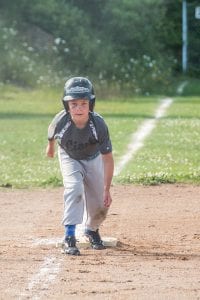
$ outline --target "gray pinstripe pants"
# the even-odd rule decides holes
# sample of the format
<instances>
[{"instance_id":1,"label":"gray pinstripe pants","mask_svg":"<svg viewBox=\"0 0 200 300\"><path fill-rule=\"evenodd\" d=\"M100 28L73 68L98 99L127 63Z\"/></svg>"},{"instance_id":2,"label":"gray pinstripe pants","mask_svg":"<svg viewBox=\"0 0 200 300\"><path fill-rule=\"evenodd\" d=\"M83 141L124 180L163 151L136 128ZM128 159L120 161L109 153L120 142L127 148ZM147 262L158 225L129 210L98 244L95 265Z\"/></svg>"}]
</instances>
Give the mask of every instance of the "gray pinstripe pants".
<instances>
[{"instance_id":1,"label":"gray pinstripe pants","mask_svg":"<svg viewBox=\"0 0 200 300\"><path fill-rule=\"evenodd\" d=\"M105 220L108 210L109 209L104 206L103 199L104 179L103 164L101 155L99 155L95 158L91 160L75 160L69 157L67 153L60 147L58 147L58 154L61 172L62 173L64 188L64 208L63 225L70 225L81 224L83 221L84 206L87 214L85 226L87 229L94 230L98 229L101 224Z\"/></svg>"}]
</instances>

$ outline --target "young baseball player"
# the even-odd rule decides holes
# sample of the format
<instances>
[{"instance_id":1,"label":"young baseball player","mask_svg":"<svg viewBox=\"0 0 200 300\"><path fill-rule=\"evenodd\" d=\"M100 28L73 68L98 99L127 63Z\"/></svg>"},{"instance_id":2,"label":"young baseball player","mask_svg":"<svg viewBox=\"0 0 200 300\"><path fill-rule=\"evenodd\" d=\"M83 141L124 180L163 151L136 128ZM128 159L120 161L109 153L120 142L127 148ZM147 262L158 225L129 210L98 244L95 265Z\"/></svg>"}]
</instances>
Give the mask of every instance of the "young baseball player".
<instances>
[{"instance_id":1,"label":"young baseball player","mask_svg":"<svg viewBox=\"0 0 200 300\"><path fill-rule=\"evenodd\" d=\"M66 254L73 255L81 255L76 243L75 230L77 224L81 224L83 220L84 206L86 209L87 216L85 226L85 234L88 238L93 249L100 250L105 248L101 239L99 231L99 227L105 219L112 200L110 193L110 188L113 175L114 164L112 153L112 147L108 129L106 124L102 117L93 111L95 103L95 96L92 84L87 78L81 77L75 77L68 80L64 87L64 95L62 101L65 109L55 116L48 128L48 143L46 151L47 156L54 157L55 149L55 141L57 141L58 147L58 154L61 172L63 177L64 191L64 209L63 224L65 227L65 245L64 250Z\"/></svg>"}]
</instances>

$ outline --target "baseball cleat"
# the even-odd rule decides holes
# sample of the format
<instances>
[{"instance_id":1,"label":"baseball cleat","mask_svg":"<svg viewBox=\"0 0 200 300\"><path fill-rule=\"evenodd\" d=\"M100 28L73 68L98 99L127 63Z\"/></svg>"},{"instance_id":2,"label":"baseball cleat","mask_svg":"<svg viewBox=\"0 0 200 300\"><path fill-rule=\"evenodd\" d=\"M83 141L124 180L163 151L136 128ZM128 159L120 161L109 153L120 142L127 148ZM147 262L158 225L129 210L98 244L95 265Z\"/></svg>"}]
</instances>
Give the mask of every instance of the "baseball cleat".
<instances>
[{"instance_id":1,"label":"baseball cleat","mask_svg":"<svg viewBox=\"0 0 200 300\"><path fill-rule=\"evenodd\" d=\"M85 236L88 238L91 245L93 249L97 250L101 250L106 249L106 248L103 243L103 240L102 242L99 232L98 228L96 231L94 231L86 229L85 232Z\"/></svg>"},{"instance_id":2,"label":"baseball cleat","mask_svg":"<svg viewBox=\"0 0 200 300\"><path fill-rule=\"evenodd\" d=\"M70 255L76 255L76 256L80 255L80 251L79 250L76 246L76 238L73 236L68 236L70 237L65 237L65 239L63 249L64 253Z\"/></svg>"}]
</instances>

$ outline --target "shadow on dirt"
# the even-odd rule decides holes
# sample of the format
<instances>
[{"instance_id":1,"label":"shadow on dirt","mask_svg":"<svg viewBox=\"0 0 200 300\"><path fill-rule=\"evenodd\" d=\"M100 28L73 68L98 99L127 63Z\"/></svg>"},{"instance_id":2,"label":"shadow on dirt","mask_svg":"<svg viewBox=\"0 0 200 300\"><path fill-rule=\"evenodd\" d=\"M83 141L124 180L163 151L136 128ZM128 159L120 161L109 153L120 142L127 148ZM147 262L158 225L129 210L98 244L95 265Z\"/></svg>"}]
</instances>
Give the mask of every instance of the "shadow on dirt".
<instances>
[{"instance_id":1,"label":"shadow on dirt","mask_svg":"<svg viewBox=\"0 0 200 300\"><path fill-rule=\"evenodd\" d=\"M160 248L160 251L154 251L153 247L152 245L152 249L144 249L143 245L141 250L140 247L133 246L129 244L118 242L117 247L112 249L118 253L115 255L126 255L149 258L154 259L173 259L186 261L191 259L200 260L200 255L195 253L190 253L172 252L162 251L162 248Z\"/></svg>"}]
</instances>

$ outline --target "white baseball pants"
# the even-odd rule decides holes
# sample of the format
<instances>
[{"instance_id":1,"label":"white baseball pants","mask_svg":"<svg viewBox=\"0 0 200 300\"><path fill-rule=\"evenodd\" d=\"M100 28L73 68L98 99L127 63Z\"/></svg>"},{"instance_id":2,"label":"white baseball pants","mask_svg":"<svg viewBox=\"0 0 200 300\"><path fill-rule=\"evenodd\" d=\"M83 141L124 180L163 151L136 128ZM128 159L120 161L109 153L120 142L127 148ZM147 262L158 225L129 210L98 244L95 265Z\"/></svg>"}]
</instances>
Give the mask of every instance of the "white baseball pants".
<instances>
[{"instance_id":1,"label":"white baseball pants","mask_svg":"<svg viewBox=\"0 0 200 300\"><path fill-rule=\"evenodd\" d=\"M83 220L84 208L85 206L86 214L86 219L85 228L92 230L97 230L104 220L105 220L108 210L104 205L103 199L104 181L104 176L103 163L102 159L101 154L95 158L91 160L75 160L69 157L67 153L60 147L58 147L58 154L61 172L63 177L64 191L64 208L63 225L72 225L81 224Z\"/></svg>"}]
</instances>

